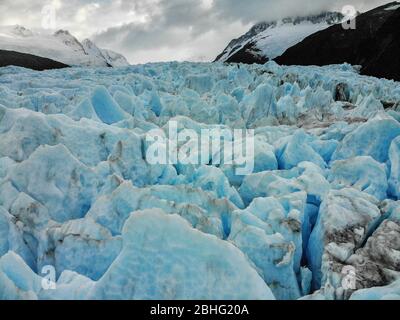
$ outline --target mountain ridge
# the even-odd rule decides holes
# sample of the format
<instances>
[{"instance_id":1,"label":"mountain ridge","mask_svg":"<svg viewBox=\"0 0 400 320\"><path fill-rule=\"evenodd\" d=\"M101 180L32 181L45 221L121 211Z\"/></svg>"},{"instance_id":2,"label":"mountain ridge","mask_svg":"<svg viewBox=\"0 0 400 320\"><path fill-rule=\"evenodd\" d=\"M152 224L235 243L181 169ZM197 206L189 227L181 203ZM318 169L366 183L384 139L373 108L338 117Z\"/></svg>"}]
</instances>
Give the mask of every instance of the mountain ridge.
<instances>
[{"instance_id":1,"label":"mountain ridge","mask_svg":"<svg viewBox=\"0 0 400 320\"><path fill-rule=\"evenodd\" d=\"M61 29L52 34L44 32L34 32L20 25L14 26L6 26L0 27L0 49L2 50L18 52L24 54L28 54L36 56L40 58L45 58L59 62L66 65L74 66L97 67L111 67L128 66L129 64L126 58L122 55L113 51L99 48L95 43L88 39L86 39L81 42L74 36L69 31Z\"/></svg>"}]
</instances>

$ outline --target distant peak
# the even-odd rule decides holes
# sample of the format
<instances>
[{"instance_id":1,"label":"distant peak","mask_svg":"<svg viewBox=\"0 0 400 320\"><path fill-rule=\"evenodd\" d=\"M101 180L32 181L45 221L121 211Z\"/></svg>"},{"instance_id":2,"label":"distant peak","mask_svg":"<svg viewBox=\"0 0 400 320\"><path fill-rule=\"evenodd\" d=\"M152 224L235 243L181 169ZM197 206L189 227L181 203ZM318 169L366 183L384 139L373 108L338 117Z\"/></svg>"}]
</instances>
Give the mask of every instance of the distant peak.
<instances>
[{"instance_id":1,"label":"distant peak","mask_svg":"<svg viewBox=\"0 0 400 320\"><path fill-rule=\"evenodd\" d=\"M396 10L400 8L400 2L395 1L395 2L388 3L388 4L384 6L384 10Z\"/></svg>"},{"instance_id":2,"label":"distant peak","mask_svg":"<svg viewBox=\"0 0 400 320\"><path fill-rule=\"evenodd\" d=\"M55 32L43 29L34 29L34 32L20 25L11 25L7 26L0 26L0 40L3 50L15 51L24 54L31 54L35 56L46 58L55 61L59 61L65 65L76 66L91 66L96 67L119 66L126 66L130 64L122 55L107 51L100 48L90 39L86 39L81 42L69 31L64 29L60 29ZM13 40L18 38L18 41Z\"/></svg>"},{"instance_id":3,"label":"distant peak","mask_svg":"<svg viewBox=\"0 0 400 320\"><path fill-rule=\"evenodd\" d=\"M22 26L18 24L17 23L14 27L14 30L19 30L28 31L28 29L23 26Z\"/></svg>"},{"instance_id":4,"label":"distant peak","mask_svg":"<svg viewBox=\"0 0 400 320\"><path fill-rule=\"evenodd\" d=\"M61 29L57 31L53 34L56 36L63 35L67 35L72 36L68 30L65 30Z\"/></svg>"},{"instance_id":5,"label":"distant peak","mask_svg":"<svg viewBox=\"0 0 400 320\"><path fill-rule=\"evenodd\" d=\"M58 38L66 45L74 50L74 51L83 53L84 55L85 53L85 52L84 48L77 38L70 34L70 32L66 30L59 30L53 35Z\"/></svg>"},{"instance_id":6,"label":"distant peak","mask_svg":"<svg viewBox=\"0 0 400 320\"><path fill-rule=\"evenodd\" d=\"M316 14L301 16L295 16L269 21L263 21L256 24L246 33L241 36L230 41L230 42L223 52L217 56L216 61L256 63L263 63L280 55L287 49L311 34L335 24L341 23L345 16L339 12L334 12L324 11ZM283 33L279 30L287 30Z\"/></svg>"}]
</instances>

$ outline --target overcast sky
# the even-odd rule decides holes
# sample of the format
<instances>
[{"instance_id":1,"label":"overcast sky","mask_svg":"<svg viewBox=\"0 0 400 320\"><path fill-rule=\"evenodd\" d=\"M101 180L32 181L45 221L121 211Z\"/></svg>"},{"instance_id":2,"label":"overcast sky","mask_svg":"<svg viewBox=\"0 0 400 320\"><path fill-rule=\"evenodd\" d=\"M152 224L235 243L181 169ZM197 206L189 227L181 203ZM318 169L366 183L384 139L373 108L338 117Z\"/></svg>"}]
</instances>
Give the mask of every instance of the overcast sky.
<instances>
[{"instance_id":1,"label":"overcast sky","mask_svg":"<svg viewBox=\"0 0 400 320\"><path fill-rule=\"evenodd\" d=\"M188 60L193 61L204 61L213 60L225 47L230 40L243 34L256 22L296 15L304 15L318 13L324 10L340 10L345 5L352 5L360 12L391 1L371 0L212 0L51 0L0 0L0 25L20 24L29 28L39 28L44 24L49 25L48 13L53 7L56 14L55 25L57 29L67 29L81 40L88 37L95 41L98 45L124 54L131 63L142 63L150 61Z\"/></svg>"}]
</instances>

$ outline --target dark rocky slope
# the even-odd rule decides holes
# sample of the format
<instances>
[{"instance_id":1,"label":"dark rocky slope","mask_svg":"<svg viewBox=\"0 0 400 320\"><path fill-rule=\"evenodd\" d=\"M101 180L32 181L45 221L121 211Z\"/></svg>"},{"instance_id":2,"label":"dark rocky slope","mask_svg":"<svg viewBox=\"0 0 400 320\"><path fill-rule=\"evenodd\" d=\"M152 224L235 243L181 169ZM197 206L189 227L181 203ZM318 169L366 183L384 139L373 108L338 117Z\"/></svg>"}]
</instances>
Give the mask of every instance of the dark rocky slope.
<instances>
[{"instance_id":1,"label":"dark rocky slope","mask_svg":"<svg viewBox=\"0 0 400 320\"><path fill-rule=\"evenodd\" d=\"M49 59L40 57L33 55L12 51L0 50L0 67L10 66L10 65L23 67L35 70L41 71L51 69L58 69L62 68L69 67L68 65Z\"/></svg>"}]
</instances>

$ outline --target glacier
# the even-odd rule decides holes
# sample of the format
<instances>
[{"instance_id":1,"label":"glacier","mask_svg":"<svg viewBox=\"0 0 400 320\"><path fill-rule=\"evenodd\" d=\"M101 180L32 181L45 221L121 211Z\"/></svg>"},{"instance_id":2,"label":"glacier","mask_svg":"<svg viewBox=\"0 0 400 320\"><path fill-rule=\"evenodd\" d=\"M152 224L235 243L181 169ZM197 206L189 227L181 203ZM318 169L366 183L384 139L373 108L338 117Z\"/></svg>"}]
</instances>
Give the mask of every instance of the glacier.
<instances>
[{"instance_id":1,"label":"glacier","mask_svg":"<svg viewBox=\"0 0 400 320\"><path fill-rule=\"evenodd\" d=\"M111 68L72 68L39 72L13 66L0 68L0 299L280 299L353 299L400 299L400 250L400 86L398 82L358 75L358 67L345 64L320 67L280 66L274 62L258 65L211 63L169 62ZM184 163L151 164L145 157L151 146L146 137L149 132L162 132L167 141L172 141L168 128L171 121L177 122L177 132L211 130L240 129L254 132L254 170L248 175L237 175L238 164L213 163L210 158L196 164ZM178 150L187 150L191 141L178 141Z\"/></svg>"}]
</instances>

